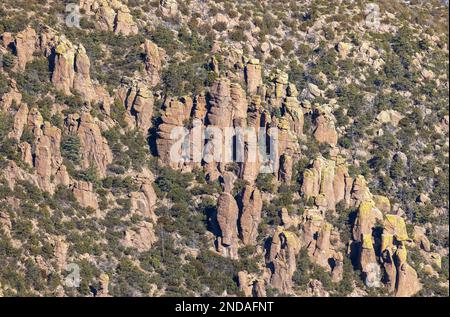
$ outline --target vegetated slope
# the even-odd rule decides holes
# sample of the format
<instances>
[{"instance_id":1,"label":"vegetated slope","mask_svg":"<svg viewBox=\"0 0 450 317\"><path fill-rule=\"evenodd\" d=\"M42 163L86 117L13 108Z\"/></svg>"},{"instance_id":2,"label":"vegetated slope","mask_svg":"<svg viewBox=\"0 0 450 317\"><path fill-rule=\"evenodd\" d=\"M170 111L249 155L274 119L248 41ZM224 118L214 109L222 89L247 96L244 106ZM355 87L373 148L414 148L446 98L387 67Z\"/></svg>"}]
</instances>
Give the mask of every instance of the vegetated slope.
<instances>
[{"instance_id":1,"label":"vegetated slope","mask_svg":"<svg viewBox=\"0 0 450 317\"><path fill-rule=\"evenodd\" d=\"M0 6L0 168L0 296L92 296L90 286L98 289L101 296L272 296L283 295L306 296L448 296L448 122L448 5L440 1L378 1L376 8L367 1L151 1L129 0L32 1L4 0ZM278 127L279 152L274 173L259 173L259 162L211 163L170 162L170 130L176 126L192 127L195 119L211 127ZM81 284L73 288L69 279L79 272ZM79 5L80 28L72 26L78 16L73 5Z\"/></svg>"}]
</instances>

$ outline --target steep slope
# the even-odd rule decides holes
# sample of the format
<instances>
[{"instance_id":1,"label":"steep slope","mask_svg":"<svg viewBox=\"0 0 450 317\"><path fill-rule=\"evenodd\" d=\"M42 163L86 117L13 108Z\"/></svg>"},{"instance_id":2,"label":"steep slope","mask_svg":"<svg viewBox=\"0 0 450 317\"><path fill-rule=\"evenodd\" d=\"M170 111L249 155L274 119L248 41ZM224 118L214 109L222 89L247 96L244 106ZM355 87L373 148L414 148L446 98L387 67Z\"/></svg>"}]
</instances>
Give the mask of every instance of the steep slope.
<instances>
[{"instance_id":1,"label":"steep slope","mask_svg":"<svg viewBox=\"0 0 450 317\"><path fill-rule=\"evenodd\" d=\"M448 152L449 142L448 85L448 6L440 1L379 1L376 6L365 1L168 1L112 0L46 1L4 0L0 6L0 202L0 296L90 296L92 287L99 290L98 296L385 296L448 296ZM188 144L190 152L176 151L180 159L174 160L174 147ZM262 151L256 151L260 140L266 141ZM232 128L236 135L231 137L224 132ZM243 131L256 131L254 138ZM79 274L80 285L72 284ZM202 132L209 136L198 142Z\"/></svg>"}]
</instances>

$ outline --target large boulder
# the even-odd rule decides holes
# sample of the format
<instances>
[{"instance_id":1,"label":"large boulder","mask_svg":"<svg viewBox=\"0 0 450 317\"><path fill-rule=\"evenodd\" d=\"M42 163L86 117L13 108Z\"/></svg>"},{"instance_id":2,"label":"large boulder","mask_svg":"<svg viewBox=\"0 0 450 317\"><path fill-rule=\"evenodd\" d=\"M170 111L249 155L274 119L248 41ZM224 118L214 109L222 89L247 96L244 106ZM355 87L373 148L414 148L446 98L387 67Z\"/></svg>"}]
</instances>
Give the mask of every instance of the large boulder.
<instances>
[{"instance_id":1,"label":"large boulder","mask_svg":"<svg viewBox=\"0 0 450 317\"><path fill-rule=\"evenodd\" d=\"M413 237L414 242L421 248L426 252L430 252L431 250L431 244L429 240L426 235L426 229L423 227L418 226L414 226Z\"/></svg>"}]
</instances>

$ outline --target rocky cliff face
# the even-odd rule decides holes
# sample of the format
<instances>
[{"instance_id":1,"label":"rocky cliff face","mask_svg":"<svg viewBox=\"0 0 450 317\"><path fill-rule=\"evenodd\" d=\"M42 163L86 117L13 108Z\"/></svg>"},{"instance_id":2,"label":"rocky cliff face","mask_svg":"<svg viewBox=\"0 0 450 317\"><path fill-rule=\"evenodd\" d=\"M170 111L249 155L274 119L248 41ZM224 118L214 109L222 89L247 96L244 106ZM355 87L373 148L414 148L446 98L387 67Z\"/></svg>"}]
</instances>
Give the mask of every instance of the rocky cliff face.
<instances>
[{"instance_id":1,"label":"rocky cliff face","mask_svg":"<svg viewBox=\"0 0 450 317\"><path fill-rule=\"evenodd\" d=\"M90 296L89 284L98 290L98 296L198 296L241 295L259 297L279 295L306 296L432 296L448 294L448 121L447 66L448 45L439 26L430 18L420 24L416 21L443 11L441 5L433 4L434 9L393 1L404 11L401 15L386 3L381 4L382 22L375 38L356 14L365 10L360 3L315 5L316 14L310 13L309 2L260 2L263 15L247 9L248 1L210 3L166 1L144 4L140 1L80 0L80 28L73 28L47 14L49 1L12 10L12 0L0 4L0 237L6 256L0 256L0 296ZM75 265L83 268L82 286L74 290L63 285L65 269ZM39 23L29 23L19 12L29 12ZM343 27L339 22L348 19L340 10L356 16ZM186 147L174 154L174 147L183 143ZM68 12L55 5L61 17Z\"/></svg>"},{"instance_id":2,"label":"rocky cliff face","mask_svg":"<svg viewBox=\"0 0 450 317\"><path fill-rule=\"evenodd\" d=\"M104 31L112 31L117 34L128 35L138 33L138 28L135 21L130 13L130 9L123 2L116 0L80 0L80 7L85 11L87 15L95 15L96 27Z\"/></svg>"}]
</instances>

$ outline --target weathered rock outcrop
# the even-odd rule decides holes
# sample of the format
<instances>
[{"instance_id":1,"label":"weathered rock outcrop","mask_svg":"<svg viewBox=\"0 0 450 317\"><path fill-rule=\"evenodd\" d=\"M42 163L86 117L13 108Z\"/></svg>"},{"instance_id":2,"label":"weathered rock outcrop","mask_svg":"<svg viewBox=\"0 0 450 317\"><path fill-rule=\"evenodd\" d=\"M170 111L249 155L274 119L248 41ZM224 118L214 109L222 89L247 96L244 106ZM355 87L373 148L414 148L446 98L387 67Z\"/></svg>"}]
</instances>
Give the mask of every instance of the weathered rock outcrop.
<instances>
[{"instance_id":1,"label":"weathered rock outcrop","mask_svg":"<svg viewBox=\"0 0 450 317\"><path fill-rule=\"evenodd\" d=\"M93 190L93 184L89 182L83 181L79 180L81 181L74 181L72 185L72 190L75 197L80 204L81 206L86 208L89 207L94 209L98 209L98 202L97 197Z\"/></svg>"},{"instance_id":2,"label":"weathered rock outcrop","mask_svg":"<svg viewBox=\"0 0 450 317\"><path fill-rule=\"evenodd\" d=\"M23 31L18 33L16 36L14 44L18 60L17 66L19 71L24 71L27 63L33 59L33 54L36 49L37 37L36 31L33 28L29 27Z\"/></svg>"},{"instance_id":3,"label":"weathered rock outcrop","mask_svg":"<svg viewBox=\"0 0 450 317\"><path fill-rule=\"evenodd\" d=\"M13 128L13 132L12 130L9 134L10 137L15 139L15 140L19 141L21 137L28 118L28 106L25 104L21 104L19 108L14 117Z\"/></svg>"},{"instance_id":4,"label":"weathered rock outcrop","mask_svg":"<svg viewBox=\"0 0 450 317\"><path fill-rule=\"evenodd\" d=\"M73 92L79 93L83 100L90 102L93 101L99 101L99 97L98 95L99 89L93 85L90 75L90 61L85 49L82 45L74 45L63 36L55 38L56 43L54 49L53 60L52 64L53 66L51 79L56 89L69 96ZM102 102L106 98L100 98Z\"/></svg>"},{"instance_id":5,"label":"weathered rock outcrop","mask_svg":"<svg viewBox=\"0 0 450 317\"><path fill-rule=\"evenodd\" d=\"M99 127L89 113L83 113L79 118L77 114L69 115L68 119L69 131L78 135L80 139L82 154L82 168L87 169L92 165L96 167L99 176L104 177L106 176L107 165L111 163L113 158L112 153L108 145L107 141L102 135Z\"/></svg>"},{"instance_id":6,"label":"weathered rock outcrop","mask_svg":"<svg viewBox=\"0 0 450 317\"><path fill-rule=\"evenodd\" d=\"M420 283L416 272L408 263L400 262L398 270L398 281L395 296L400 297L410 297L414 295L420 291L422 287L421 283Z\"/></svg>"},{"instance_id":7,"label":"weathered rock outcrop","mask_svg":"<svg viewBox=\"0 0 450 317\"><path fill-rule=\"evenodd\" d=\"M69 245L60 237L56 237L54 241L53 248L54 246L54 254L56 261L57 266L60 271L64 270L67 264L68 252Z\"/></svg>"},{"instance_id":8,"label":"weathered rock outcrop","mask_svg":"<svg viewBox=\"0 0 450 317\"><path fill-rule=\"evenodd\" d=\"M248 105L245 92L241 86L237 83L231 83L230 86L230 93L231 101L233 112L233 123L235 127L246 127L247 123L247 117Z\"/></svg>"},{"instance_id":9,"label":"weathered rock outcrop","mask_svg":"<svg viewBox=\"0 0 450 317\"><path fill-rule=\"evenodd\" d=\"M326 143L332 146L336 146L338 137L335 126L335 120L336 120L328 107L316 107L315 112L316 119L315 120L316 128L314 131L314 136L318 142L322 143Z\"/></svg>"},{"instance_id":10,"label":"weathered rock outcrop","mask_svg":"<svg viewBox=\"0 0 450 317\"><path fill-rule=\"evenodd\" d=\"M324 222L321 227L317 234L316 246L312 256L315 262L321 266L326 268L330 268L329 260L332 258L332 254L333 252L330 247L330 238L332 226L328 222Z\"/></svg>"},{"instance_id":11,"label":"weathered rock outcrop","mask_svg":"<svg viewBox=\"0 0 450 317\"><path fill-rule=\"evenodd\" d=\"M359 206L357 217L353 229L353 247L356 244L359 262L361 269L365 276L365 282L368 287L378 287L382 279L383 275L380 268L380 262L384 269L384 280L391 292L394 292L396 296L411 296L418 292L421 288L416 272L407 262L407 256L406 243L412 242L408 236L404 219L398 215L389 214L383 215L372 200L368 200L362 202ZM374 249L379 248L381 255L379 259ZM383 228L381 234L377 228Z\"/></svg>"},{"instance_id":12,"label":"weathered rock outcrop","mask_svg":"<svg viewBox=\"0 0 450 317\"><path fill-rule=\"evenodd\" d=\"M337 45L337 50L341 58L347 58L351 50L352 46L350 43L343 42L339 42Z\"/></svg>"},{"instance_id":13,"label":"weathered rock outcrop","mask_svg":"<svg viewBox=\"0 0 450 317\"><path fill-rule=\"evenodd\" d=\"M38 186L38 183L36 175L28 173L21 168L17 166L17 164L12 161L10 161L7 166L6 165L3 169L3 174L8 183L9 187L13 189L17 181L27 181L36 186Z\"/></svg>"},{"instance_id":14,"label":"weathered rock outcrop","mask_svg":"<svg viewBox=\"0 0 450 317\"><path fill-rule=\"evenodd\" d=\"M35 128L35 133L37 137L34 147L34 165L38 178L40 188L46 191L52 192L57 184L58 186L58 180L66 182L62 185L68 185L67 180L69 177L65 168L62 168L62 158L60 150L61 136L61 132L59 128L52 126L46 121L41 130L39 126ZM57 174L61 174L56 179L52 180Z\"/></svg>"},{"instance_id":15,"label":"weathered rock outcrop","mask_svg":"<svg viewBox=\"0 0 450 317\"><path fill-rule=\"evenodd\" d=\"M220 228L220 234L218 238L218 251L226 257L237 258L238 237L238 233L237 224L239 213L238 206L234 198L231 194L227 193L222 193L217 202L217 221Z\"/></svg>"},{"instance_id":16,"label":"weathered rock outcrop","mask_svg":"<svg viewBox=\"0 0 450 317\"><path fill-rule=\"evenodd\" d=\"M346 165L339 157L335 161L331 160L327 160L320 156L319 155L312 163L311 167L304 172L301 190L306 199L314 198L316 207L317 206L327 210L334 210L337 203L344 201L347 206L350 202L352 183L352 179L349 175Z\"/></svg>"},{"instance_id":17,"label":"weathered rock outcrop","mask_svg":"<svg viewBox=\"0 0 450 317\"><path fill-rule=\"evenodd\" d=\"M307 292L308 296L313 297L329 297L330 295L324 288L322 284L319 280L312 280L308 283L307 288Z\"/></svg>"},{"instance_id":18,"label":"weathered rock outcrop","mask_svg":"<svg viewBox=\"0 0 450 317\"><path fill-rule=\"evenodd\" d=\"M160 55L159 49L157 45L150 41L151 40L146 39L143 45L144 49L145 59L145 65L148 77L149 83L153 86L157 85L160 81L160 73L162 65L161 64L162 57Z\"/></svg>"},{"instance_id":19,"label":"weathered rock outcrop","mask_svg":"<svg viewBox=\"0 0 450 317\"><path fill-rule=\"evenodd\" d=\"M361 269L365 276L366 285L370 287L375 287L379 286L381 277L380 270L375 253L374 244L372 237L372 233L377 223L381 223L383 219L383 214L377 209L372 201L365 201L360 204L355 222L353 228L353 238L355 242L355 247L359 249L354 251L358 253L359 262Z\"/></svg>"},{"instance_id":20,"label":"weathered rock outcrop","mask_svg":"<svg viewBox=\"0 0 450 317\"><path fill-rule=\"evenodd\" d=\"M273 236L267 259L267 263L271 269L272 274L270 280L271 286L277 289L284 294L288 294L292 292L292 277L296 269L296 257L300 250L300 242L297 236L293 232L287 231L282 227L278 227Z\"/></svg>"},{"instance_id":21,"label":"weathered rock outcrop","mask_svg":"<svg viewBox=\"0 0 450 317\"><path fill-rule=\"evenodd\" d=\"M262 67L258 59L250 59L245 68L245 77L247 85L247 90L250 95L257 94L258 90L262 84Z\"/></svg>"},{"instance_id":22,"label":"weathered rock outcrop","mask_svg":"<svg viewBox=\"0 0 450 317\"><path fill-rule=\"evenodd\" d=\"M379 113L376 118L380 123L385 124L389 123L390 124L394 126L397 126L402 118L404 117L402 114L397 111L390 109L388 110L384 110Z\"/></svg>"},{"instance_id":23,"label":"weathered rock outcrop","mask_svg":"<svg viewBox=\"0 0 450 317\"><path fill-rule=\"evenodd\" d=\"M109 290L109 283L110 279L108 275L104 273L102 273L99 277L99 291L97 296L102 297L108 296Z\"/></svg>"},{"instance_id":24,"label":"weathered rock outcrop","mask_svg":"<svg viewBox=\"0 0 450 317\"><path fill-rule=\"evenodd\" d=\"M182 166L182 162L175 162L172 160L170 151L175 142L179 139L179 135L171 136L175 128L180 128L184 127L184 123L189 119L189 115L186 115L186 108L180 99L171 98L165 102L164 108L164 112L161 117L162 123L158 127L157 137L156 143L158 156L161 161L173 168L178 168ZM178 156L182 157L181 148Z\"/></svg>"},{"instance_id":25,"label":"weathered rock outcrop","mask_svg":"<svg viewBox=\"0 0 450 317\"><path fill-rule=\"evenodd\" d=\"M231 104L231 88L229 80L225 78L221 78L214 83L211 88L210 93L210 110L207 116L208 121L209 125L215 126L223 128L232 126L233 108Z\"/></svg>"},{"instance_id":26,"label":"weathered rock outcrop","mask_svg":"<svg viewBox=\"0 0 450 317\"><path fill-rule=\"evenodd\" d=\"M9 214L5 211L1 211L0 214L0 229L5 233L7 237L10 237L11 230L12 228L12 223Z\"/></svg>"},{"instance_id":27,"label":"weathered rock outcrop","mask_svg":"<svg viewBox=\"0 0 450 317\"><path fill-rule=\"evenodd\" d=\"M10 87L10 91L4 94L0 97L0 109L7 110L13 105L13 103L17 104L21 104L22 98L22 94L18 91L15 80L12 80L9 85Z\"/></svg>"},{"instance_id":28,"label":"weathered rock outcrop","mask_svg":"<svg viewBox=\"0 0 450 317\"><path fill-rule=\"evenodd\" d=\"M238 274L238 279L239 289L243 292L246 297L265 297L266 295L264 285L265 284L264 280L259 278L254 274L250 274L245 271L239 271Z\"/></svg>"},{"instance_id":29,"label":"weathered rock outcrop","mask_svg":"<svg viewBox=\"0 0 450 317\"><path fill-rule=\"evenodd\" d=\"M74 73L75 51L74 45L63 36L57 45L54 50L55 52L53 66L52 78L52 82L57 89L68 95L71 94L71 89L73 85L75 75Z\"/></svg>"},{"instance_id":30,"label":"weathered rock outcrop","mask_svg":"<svg viewBox=\"0 0 450 317\"><path fill-rule=\"evenodd\" d=\"M380 224L383 220L383 215L380 210L375 207L373 201L365 201L360 204L358 209L358 213L353 227L353 240L363 242L363 235L372 236L372 231L378 221Z\"/></svg>"},{"instance_id":31,"label":"weathered rock outcrop","mask_svg":"<svg viewBox=\"0 0 450 317\"><path fill-rule=\"evenodd\" d=\"M311 260L315 263L326 269L327 271L332 273L333 278L338 281L342 280L343 260L343 255L338 251L339 245L339 233L333 231L332 225L325 221L322 210L317 209L306 209L303 214L301 220L299 232L300 247L306 249ZM334 240L333 244L331 240L332 235Z\"/></svg>"},{"instance_id":32,"label":"weathered rock outcrop","mask_svg":"<svg viewBox=\"0 0 450 317\"><path fill-rule=\"evenodd\" d=\"M242 211L240 219L240 233L242 241L246 245L252 245L256 244L256 239L258 235L258 228L261 218L262 203L262 199L260 191L252 186L249 185L244 188L242 195Z\"/></svg>"},{"instance_id":33,"label":"weathered rock outcrop","mask_svg":"<svg viewBox=\"0 0 450 317\"><path fill-rule=\"evenodd\" d=\"M355 178L351 191L351 206L356 207L358 207L362 202L367 201L371 201L373 198L372 194L371 194L364 176L360 175L359 175Z\"/></svg>"},{"instance_id":34,"label":"weathered rock outcrop","mask_svg":"<svg viewBox=\"0 0 450 317\"><path fill-rule=\"evenodd\" d=\"M280 166L278 174L278 179L284 183L288 184L290 183L292 178L293 164L293 160L291 156L287 154L282 154L280 158Z\"/></svg>"},{"instance_id":35,"label":"weathered rock outcrop","mask_svg":"<svg viewBox=\"0 0 450 317\"><path fill-rule=\"evenodd\" d=\"M409 297L419 292L422 287L416 272L407 262L407 256L406 243L411 241L408 236L404 220L400 216L388 214L384 221L384 225L381 250L382 254L382 261L388 278L387 283L390 290L395 292L395 296L402 297Z\"/></svg>"},{"instance_id":36,"label":"weathered rock outcrop","mask_svg":"<svg viewBox=\"0 0 450 317\"><path fill-rule=\"evenodd\" d=\"M128 112L129 117L128 120L132 127L136 127L142 131L144 135L147 135L148 131L152 125L154 98L152 92L147 87L145 83L139 81L123 79L118 92L118 96L125 106Z\"/></svg>"},{"instance_id":37,"label":"weathered rock outcrop","mask_svg":"<svg viewBox=\"0 0 450 317\"><path fill-rule=\"evenodd\" d=\"M136 248L140 252L144 252L149 250L154 242L156 241L156 237L154 231L152 223L143 221L137 224L137 228L129 228L124 231L124 236L122 240L122 244L126 247Z\"/></svg>"},{"instance_id":38,"label":"weathered rock outcrop","mask_svg":"<svg viewBox=\"0 0 450 317\"><path fill-rule=\"evenodd\" d=\"M160 3L160 7L163 14L163 15L168 16L173 16L177 14L178 10L178 4L176 0L161 0Z\"/></svg>"},{"instance_id":39,"label":"weathered rock outcrop","mask_svg":"<svg viewBox=\"0 0 450 317\"><path fill-rule=\"evenodd\" d=\"M138 177L136 181L140 186L140 191L136 193L132 193L132 205L134 209L146 217L150 217L156 221L154 211L157 201L157 197L151 181L148 177Z\"/></svg>"},{"instance_id":40,"label":"weathered rock outcrop","mask_svg":"<svg viewBox=\"0 0 450 317\"><path fill-rule=\"evenodd\" d=\"M283 108L284 116L286 116L289 121L290 125L290 130L295 136L300 137L303 135L304 116L301 107L297 98L298 94L297 90L294 84L288 84L287 89L287 96L283 103Z\"/></svg>"},{"instance_id":41,"label":"weathered rock outcrop","mask_svg":"<svg viewBox=\"0 0 450 317\"><path fill-rule=\"evenodd\" d=\"M121 34L126 36L129 35L137 34L138 32L138 28L136 23L134 20L128 7L124 5L122 5L117 11L117 13L115 19L114 32L117 34Z\"/></svg>"},{"instance_id":42,"label":"weathered rock outcrop","mask_svg":"<svg viewBox=\"0 0 450 317\"><path fill-rule=\"evenodd\" d=\"M431 244L426 235L426 229L423 227L418 226L414 226L413 239L416 244L425 251L430 253L431 249Z\"/></svg>"},{"instance_id":43,"label":"weathered rock outcrop","mask_svg":"<svg viewBox=\"0 0 450 317\"><path fill-rule=\"evenodd\" d=\"M80 0L80 7L84 10L87 15L93 15L97 28L104 31L112 31L117 34L121 34L126 36L136 34L138 33L138 27L132 16L128 7L120 1L116 0Z\"/></svg>"},{"instance_id":44,"label":"weathered rock outcrop","mask_svg":"<svg viewBox=\"0 0 450 317\"><path fill-rule=\"evenodd\" d=\"M78 92L84 100L89 101L99 101L98 97L90 76L90 61L88 56L84 47L80 44L76 49L75 53L74 68L74 78L73 87L74 91Z\"/></svg>"}]
</instances>

